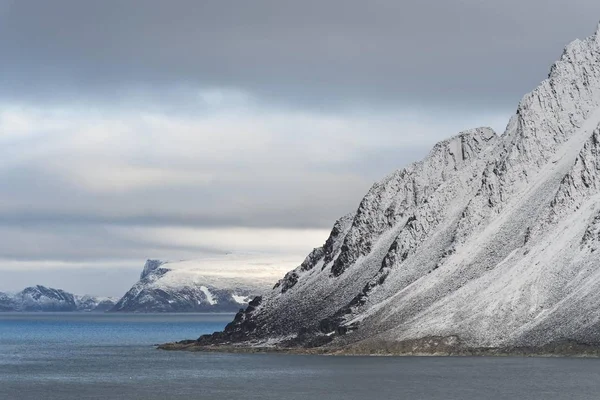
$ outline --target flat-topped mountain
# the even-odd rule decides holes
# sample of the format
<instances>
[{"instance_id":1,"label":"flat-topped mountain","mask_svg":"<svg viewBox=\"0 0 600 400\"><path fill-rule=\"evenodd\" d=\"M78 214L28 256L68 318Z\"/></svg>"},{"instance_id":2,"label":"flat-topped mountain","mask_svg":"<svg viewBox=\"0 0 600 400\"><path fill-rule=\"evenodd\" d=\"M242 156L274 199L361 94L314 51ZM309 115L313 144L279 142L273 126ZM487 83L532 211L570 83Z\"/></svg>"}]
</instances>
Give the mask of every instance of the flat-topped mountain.
<instances>
[{"instance_id":1,"label":"flat-topped mountain","mask_svg":"<svg viewBox=\"0 0 600 400\"><path fill-rule=\"evenodd\" d=\"M227 256L175 262L166 262L158 260L148 260L145 265L138 281L118 302L110 311L143 312L236 312L247 305L252 298L266 292L289 270L291 263L260 256L229 255Z\"/></svg>"},{"instance_id":2,"label":"flat-topped mountain","mask_svg":"<svg viewBox=\"0 0 600 400\"><path fill-rule=\"evenodd\" d=\"M569 44L542 83L522 99L502 136L487 128L472 129L437 144L425 159L393 173L371 187L356 211L338 220L324 246L313 251L299 267L287 273L272 290L257 298L221 332L202 337L191 346L219 345L339 348L367 352L400 349L409 352L432 352L440 348L540 348L567 343L600 344L600 29L592 37Z\"/></svg>"}]
</instances>

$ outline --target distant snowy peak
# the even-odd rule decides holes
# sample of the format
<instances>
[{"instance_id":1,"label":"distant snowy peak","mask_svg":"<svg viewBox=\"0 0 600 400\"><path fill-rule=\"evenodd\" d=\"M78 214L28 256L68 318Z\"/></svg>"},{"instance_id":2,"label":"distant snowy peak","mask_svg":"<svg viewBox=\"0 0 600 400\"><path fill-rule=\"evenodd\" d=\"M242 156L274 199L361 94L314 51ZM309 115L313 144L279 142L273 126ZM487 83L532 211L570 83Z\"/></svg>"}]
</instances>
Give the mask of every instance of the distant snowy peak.
<instances>
[{"instance_id":1,"label":"distant snowy peak","mask_svg":"<svg viewBox=\"0 0 600 400\"><path fill-rule=\"evenodd\" d=\"M25 288L25 289L13 295L0 293L0 311L16 311L29 312L33 311L54 312L93 311L105 311L114 306L116 300L106 297L80 296L74 295L63 290L50 288L40 285Z\"/></svg>"},{"instance_id":2,"label":"distant snowy peak","mask_svg":"<svg viewBox=\"0 0 600 400\"><path fill-rule=\"evenodd\" d=\"M59 289L48 288L44 286L38 285L33 287L29 287L18 293L15 298L20 304L20 309L23 311L75 311L77 308L77 304L74 295Z\"/></svg>"},{"instance_id":3,"label":"distant snowy peak","mask_svg":"<svg viewBox=\"0 0 600 400\"><path fill-rule=\"evenodd\" d=\"M85 295L83 296L75 296L77 307L77 311L87 311L102 312L109 311L115 305L119 298L96 296Z\"/></svg>"},{"instance_id":4,"label":"distant snowy peak","mask_svg":"<svg viewBox=\"0 0 600 400\"><path fill-rule=\"evenodd\" d=\"M221 333L200 339L202 343L243 343L291 346L355 346L365 351L387 348L403 348L399 343L426 343L428 338L452 338L467 347L506 346L538 346L565 341L600 344L600 170L600 27L592 37L570 43L550 70L549 76L521 101L504 134L498 137L490 128L477 128L436 144L425 159L397 171L372 186L355 212L337 221L325 246L314 250L299 267L287 273L272 291L255 300Z\"/></svg>"},{"instance_id":5,"label":"distant snowy peak","mask_svg":"<svg viewBox=\"0 0 600 400\"><path fill-rule=\"evenodd\" d=\"M2 292L0 292L0 312L7 311L13 311L15 308L12 296Z\"/></svg>"},{"instance_id":6,"label":"distant snowy peak","mask_svg":"<svg viewBox=\"0 0 600 400\"><path fill-rule=\"evenodd\" d=\"M254 297L267 291L295 262L251 255L228 255L226 256L175 262L148 260L145 265L139 281L122 297L111 311L146 312L228 312L237 311Z\"/></svg>"}]
</instances>

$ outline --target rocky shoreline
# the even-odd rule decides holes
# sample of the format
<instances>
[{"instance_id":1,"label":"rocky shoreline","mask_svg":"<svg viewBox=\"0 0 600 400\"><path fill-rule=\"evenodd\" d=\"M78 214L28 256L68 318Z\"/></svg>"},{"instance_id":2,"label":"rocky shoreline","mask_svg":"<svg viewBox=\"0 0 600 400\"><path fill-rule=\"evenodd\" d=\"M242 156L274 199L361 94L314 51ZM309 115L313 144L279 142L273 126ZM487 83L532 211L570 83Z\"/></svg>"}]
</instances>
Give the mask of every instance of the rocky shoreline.
<instances>
[{"instance_id":1,"label":"rocky shoreline","mask_svg":"<svg viewBox=\"0 0 600 400\"><path fill-rule=\"evenodd\" d=\"M397 342L365 342L342 347L327 346L317 347L288 347L242 344L217 344L211 345L203 344L195 340L187 340L157 345L157 349L171 351L212 352L235 353L275 353L305 355L362 356L452 356L475 357L481 356L492 357L581 357L600 358L600 344L591 344L568 340L554 342L540 347L470 347L463 344L458 337L430 337L427 338Z\"/></svg>"}]
</instances>

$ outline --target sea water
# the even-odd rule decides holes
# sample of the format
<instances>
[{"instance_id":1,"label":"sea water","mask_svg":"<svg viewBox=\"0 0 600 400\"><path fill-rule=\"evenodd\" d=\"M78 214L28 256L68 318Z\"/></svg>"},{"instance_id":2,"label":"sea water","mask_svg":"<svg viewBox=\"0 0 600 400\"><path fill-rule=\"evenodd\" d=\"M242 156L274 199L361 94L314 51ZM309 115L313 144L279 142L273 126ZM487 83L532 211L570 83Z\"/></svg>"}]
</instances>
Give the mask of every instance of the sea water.
<instances>
[{"instance_id":1,"label":"sea water","mask_svg":"<svg viewBox=\"0 0 600 400\"><path fill-rule=\"evenodd\" d=\"M155 343L192 338L221 329L231 320L232 315L206 314L117 314L71 313L57 314L35 313L30 314L0 313L0 400L37 399L134 399L147 400L162 399L261 399L346 399L428 399L459 400L500 399L600 399L600 359L545 358L429 357L353 357L307 356L276 354L237 354L170 352L155 350Z\"/></svg>"}]
</instances>

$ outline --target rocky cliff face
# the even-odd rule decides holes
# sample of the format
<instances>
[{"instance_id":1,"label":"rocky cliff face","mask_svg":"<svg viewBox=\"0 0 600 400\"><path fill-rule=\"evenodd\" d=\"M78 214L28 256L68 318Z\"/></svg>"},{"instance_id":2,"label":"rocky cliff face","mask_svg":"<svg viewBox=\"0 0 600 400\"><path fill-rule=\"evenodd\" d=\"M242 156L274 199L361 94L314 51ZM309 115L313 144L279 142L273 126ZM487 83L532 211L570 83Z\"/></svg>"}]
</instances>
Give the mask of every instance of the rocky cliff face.
<instances>
[{"instance_id":1,"label":"rocky cliff face","mask_svg":"<svg viewBox=\"0 0 600 400\"><path fill-rule=\"evenodd\" d=\"M571 43L552 67L548 78L523 98L503 135L498 136L489 128L474 129L437 144L425 159L398 171L373 186L354 213L337 221L325 246L314 250L299 267L287 274L270 292L253 300L223 332L200 338L201 344L358 347L365 349L433 338L454 338L467 347L543 346L567 340L594 344L600 341L600 219L600 31L588 38Z\"/></svg>"},{"instance_id":2,"label":"rocky cliff face","mask_svg":"<svg viewBox=\"0 0 600 400\"><path fill-rule=\"evenodd\" d=\"M165 262L157 260L147 260L139 280L119 301L111 310L125 312L236 312L247 305L252 298L267 291L285 272L286 266L273 265L270 260L253 257L228 256L219 258L176 262Z\"/></svg>"}]
</instances>

